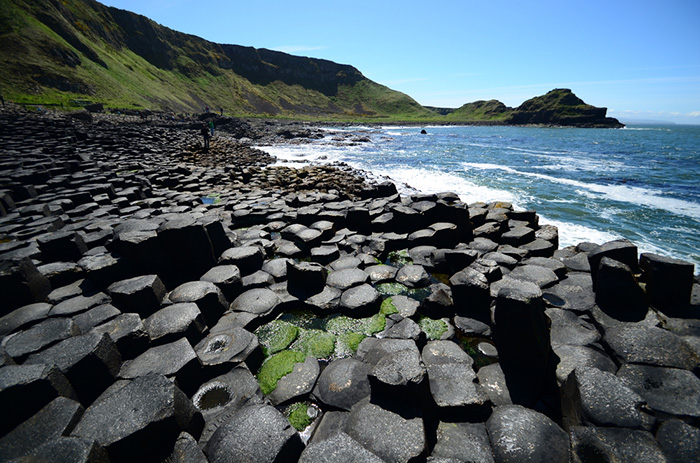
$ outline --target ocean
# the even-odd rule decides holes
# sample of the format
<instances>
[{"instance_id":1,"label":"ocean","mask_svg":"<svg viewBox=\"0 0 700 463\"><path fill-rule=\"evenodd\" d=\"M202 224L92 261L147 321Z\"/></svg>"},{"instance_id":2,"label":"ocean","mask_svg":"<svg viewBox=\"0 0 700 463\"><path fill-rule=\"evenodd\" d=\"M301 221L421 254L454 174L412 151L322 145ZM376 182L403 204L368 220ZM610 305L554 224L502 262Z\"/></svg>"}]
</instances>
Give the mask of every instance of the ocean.
<instances>
[{"instance_id":1,"label":"ocean","mask_svg":"<svg viewBox=\"0 0 700 463\"><path fill-rule=\"evenodd\" d=\"M603 129L485 126L389 127L378 128L358 127L327 128L327 137L307 144L258 147L278 158L278 163L290 165L343 162L377 177L387 177L395 182L402 193L455 191L465 203L503 201L512 203L516 209L535 209L540 217L540 223L557 225L560 235L560 247L586 242L600 243L625 237L635 243L641 252L652 252L685 260L695 264L695 273L700 272L700 126L668 125L631 125L623 129Z\"/></svg>"}]
</instances>

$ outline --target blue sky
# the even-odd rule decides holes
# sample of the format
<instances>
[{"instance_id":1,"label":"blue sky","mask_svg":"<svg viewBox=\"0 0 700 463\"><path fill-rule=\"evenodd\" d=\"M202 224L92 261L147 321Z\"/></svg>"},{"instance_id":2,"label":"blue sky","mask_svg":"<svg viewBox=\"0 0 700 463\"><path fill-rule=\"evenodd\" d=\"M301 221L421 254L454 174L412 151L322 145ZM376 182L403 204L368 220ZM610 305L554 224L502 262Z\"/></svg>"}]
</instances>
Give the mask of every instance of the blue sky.
<instances>
[{"instance_id":1,"label":"blue sky","mask_svg":"<svg viewBox=\"0 0 700 463\"><path fill-rule=\"evenodd\" d=\"M372 80L409 95L423 105L453 107L481 99L497 99L512 107L557 87L570 88L587 103L609 108L609 115L625 120L650 120L700 124L700 0L587 0L543 0L365 1L344 2L295 0L209 0L197 3L190 0L110 0L102 3L142 14L167 27L217 42L265 48L353 65Z\"/></svg>"}]
</instances>

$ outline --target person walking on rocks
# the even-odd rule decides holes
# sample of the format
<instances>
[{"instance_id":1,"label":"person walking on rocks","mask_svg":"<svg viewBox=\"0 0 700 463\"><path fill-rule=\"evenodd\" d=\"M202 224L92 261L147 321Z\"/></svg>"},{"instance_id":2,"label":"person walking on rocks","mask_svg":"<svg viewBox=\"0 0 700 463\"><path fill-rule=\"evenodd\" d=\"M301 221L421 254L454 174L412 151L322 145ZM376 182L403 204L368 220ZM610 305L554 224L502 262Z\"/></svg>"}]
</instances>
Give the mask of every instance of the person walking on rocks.
<instances>
[{"instance_id":1,"label":"person walking on rocks","mask_svg":"<svg viewBox=\"0 0 700 463\"><path fill-rule=\"evenodd\" d=\"M211 132L211 137L215 136L214 135L214 125L213 121L210 120L208 124L209 128Z\"/></svg>"},{"instance_id":2,"label":"person walking on rocks","mask_svg":"<svg viewBox=\"0 0 700 463\"><path fill-rule=\"evenodd\" d=\"M202 124L202 126L200 130L200 134L202 135L204 143L204 151L208 151L209 147L210 133L210 131L206 124Z\"/></svg>"}]
</instances>

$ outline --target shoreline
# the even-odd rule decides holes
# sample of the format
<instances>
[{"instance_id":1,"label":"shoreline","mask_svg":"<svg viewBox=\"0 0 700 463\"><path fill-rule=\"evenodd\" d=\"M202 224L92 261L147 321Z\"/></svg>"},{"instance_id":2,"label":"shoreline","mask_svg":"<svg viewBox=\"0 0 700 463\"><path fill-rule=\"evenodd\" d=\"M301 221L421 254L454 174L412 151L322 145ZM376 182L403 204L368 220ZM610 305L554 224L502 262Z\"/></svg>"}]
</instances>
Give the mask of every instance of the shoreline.
<instances>
[{"instance_id":1,"label":"shoreline","mask_svg":"<svg viewBox=\"0 0 700 463\"><path fill-rule=\"evenodd\" d=\"M0 113L0 234L0 284L5 296L0 318L0 406L6 411L0 432L0 448L8 458L62 456L66 446L117 461L219 461L242 455L254 461L327 461L330 455L374 461L422 461L464 456L479 461L515 458L566 461L587 456L592 445L610 458L661 460L694 453L700 445L700 283L687 262L642 253L628 240L560 248L557 228L540 224L536 211L517 211L507 202L463 204L455 193L400 195L392 182L369 183L348 165L295 169L271 166L273 159L250 147L251 142L313 137L315 132L304 126L226 119L206 152L201 148L200 120L112 123L97 115L94 120Z\"/></svg>"}]
</instances>

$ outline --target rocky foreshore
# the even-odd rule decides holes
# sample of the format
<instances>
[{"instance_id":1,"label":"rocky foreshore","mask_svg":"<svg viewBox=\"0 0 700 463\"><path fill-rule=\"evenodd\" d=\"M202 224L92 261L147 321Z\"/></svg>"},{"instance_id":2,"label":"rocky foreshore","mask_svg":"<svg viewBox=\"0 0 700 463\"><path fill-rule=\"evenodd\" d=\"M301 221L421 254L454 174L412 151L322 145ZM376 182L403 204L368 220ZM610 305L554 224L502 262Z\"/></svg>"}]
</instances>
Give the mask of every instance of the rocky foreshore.
<instances>
[{"instance_id":1,"label":"rocky foreshore","mask_svg":"<svg viewBox=\"0 0 700 463\"><path fill-rule=\"evenodd\" d=\"M142 118L127 116L36 114L8 109L0 114L0 411L0 461L27 462L450 462L691 462L700 454L700 287L692 263L644 253L625 240L559 249L557 228L539 223L536 211L516 211L509 203L465 204L453 193L400 195L392 182L373 183L346 166L273 167L273 159L251 145L316 138L321 131L301 124L219 118L209 152L203 150L198 136L199 118Z\"/></svg>"}]
</instances>

